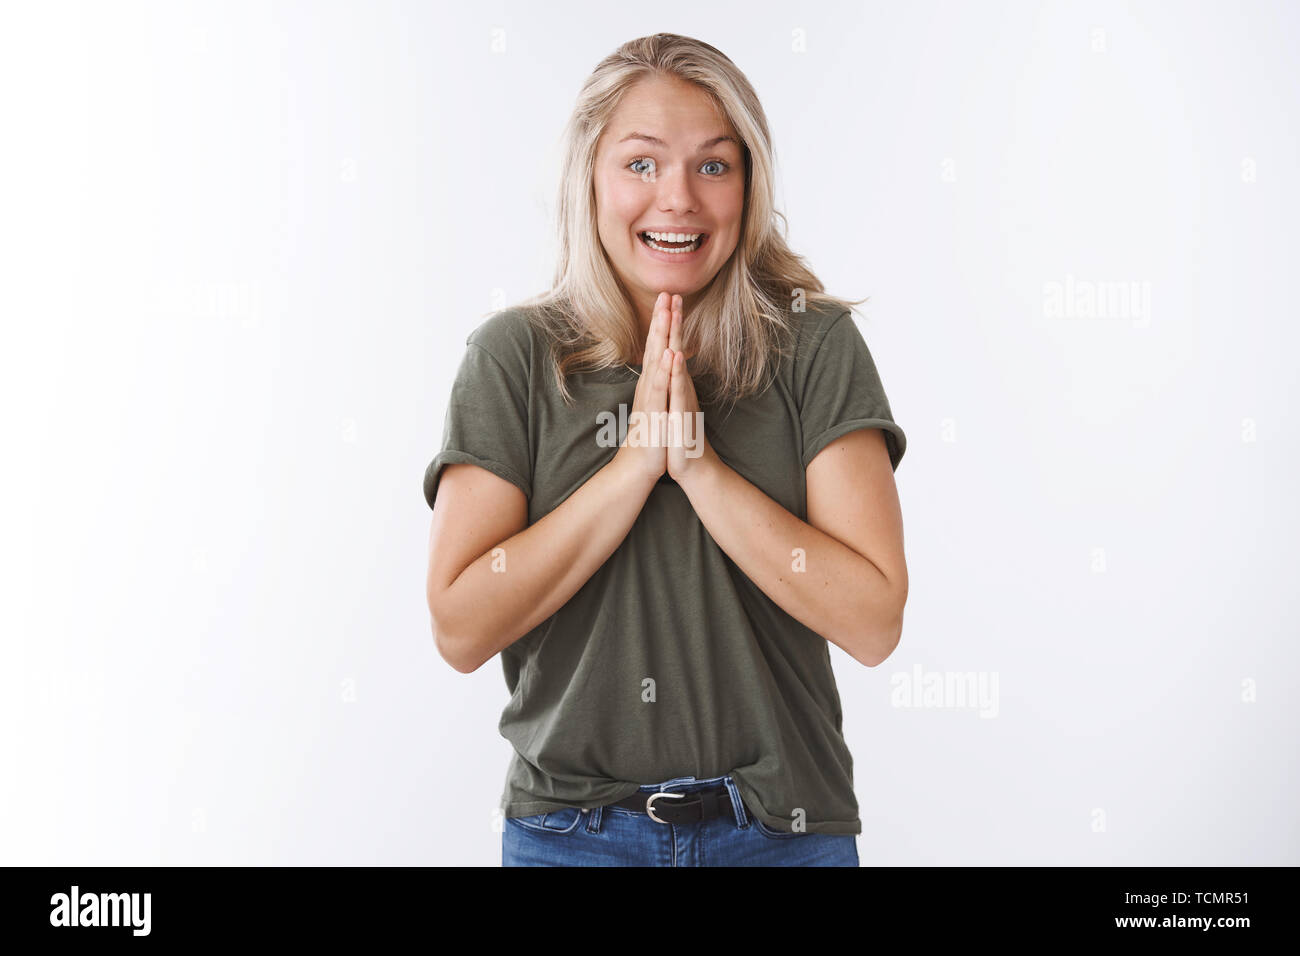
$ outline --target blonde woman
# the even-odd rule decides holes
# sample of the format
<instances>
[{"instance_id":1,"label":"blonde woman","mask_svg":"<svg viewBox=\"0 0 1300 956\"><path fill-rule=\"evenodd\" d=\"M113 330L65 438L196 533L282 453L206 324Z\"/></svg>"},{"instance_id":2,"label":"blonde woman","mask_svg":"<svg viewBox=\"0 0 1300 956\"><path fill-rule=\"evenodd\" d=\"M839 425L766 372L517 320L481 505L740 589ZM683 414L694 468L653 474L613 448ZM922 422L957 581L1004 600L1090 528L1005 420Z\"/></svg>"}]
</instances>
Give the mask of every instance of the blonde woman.
<instances>
[{"instance_id":1,"label":"blonde woman","mask_svg":"<svg viewBox=\"0 0 1300 956\"><path fill-rule=\"evenodd\" d=\"M498 726L514 748L503 795L503 865L858 865L855 836L862 831L828 643L869 667L886 660L900 639L908 583L894 474L906 446L848 302L831 297L778 233L773 196L773 147L764 113L747 78L716 48L691 38L660 34L628 42L600 63L584 84L568 127L558 211L560 263L550 292L492 315L470 334L445 416L443 445L424 475L424 495L432 510L427 595L436 647L453 668L467 674L499 654L510 696Z\"/></svg>"}]
</instances>

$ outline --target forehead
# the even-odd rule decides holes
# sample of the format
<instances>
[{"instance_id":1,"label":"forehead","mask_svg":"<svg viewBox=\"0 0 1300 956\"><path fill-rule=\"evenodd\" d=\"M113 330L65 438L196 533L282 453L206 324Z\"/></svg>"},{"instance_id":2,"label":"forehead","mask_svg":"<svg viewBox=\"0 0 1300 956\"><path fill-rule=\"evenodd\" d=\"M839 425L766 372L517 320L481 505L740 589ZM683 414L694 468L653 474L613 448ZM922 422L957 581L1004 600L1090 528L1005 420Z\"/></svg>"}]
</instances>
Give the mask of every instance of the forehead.
<instances>
[{"instance_id":1,"label":"forehead","mask_svg":"<svg viewBox=\"0 0 1300 956\"><path fill-rule=\"evenodd\" d=\"M601 138L601 147L616 146L632 133L638 133L664 141L666 148L685 151L695 150L702 143L724 135L740 139L724 114L705 91L695 85L679 79L655 77L639 81L625 92ZM643 139L631 139L623 145L644 147L650 145ZM739 144L721 143L715 145L722 147Z\"/></svg>"}]
</instances>

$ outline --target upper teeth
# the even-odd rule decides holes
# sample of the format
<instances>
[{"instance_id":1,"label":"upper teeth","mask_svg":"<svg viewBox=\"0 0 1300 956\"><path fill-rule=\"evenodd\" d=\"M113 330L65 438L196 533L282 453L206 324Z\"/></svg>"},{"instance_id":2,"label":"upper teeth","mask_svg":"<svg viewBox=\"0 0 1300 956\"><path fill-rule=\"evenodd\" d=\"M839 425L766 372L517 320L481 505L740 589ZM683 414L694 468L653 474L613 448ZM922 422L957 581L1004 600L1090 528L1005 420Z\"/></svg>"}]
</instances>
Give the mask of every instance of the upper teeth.
<instances>
[{"instance_id":1,"label":"upper teeth","mask_svg":"<svg viewBox=\"0 0 1300 956\"><path fill-rule=\"evenodd\" d=\"M694 241L699 238L702 234L686 234L666 233L646 232L645 235L657 241L666 242L681 242Z\"/></svg>"}]
</instances>

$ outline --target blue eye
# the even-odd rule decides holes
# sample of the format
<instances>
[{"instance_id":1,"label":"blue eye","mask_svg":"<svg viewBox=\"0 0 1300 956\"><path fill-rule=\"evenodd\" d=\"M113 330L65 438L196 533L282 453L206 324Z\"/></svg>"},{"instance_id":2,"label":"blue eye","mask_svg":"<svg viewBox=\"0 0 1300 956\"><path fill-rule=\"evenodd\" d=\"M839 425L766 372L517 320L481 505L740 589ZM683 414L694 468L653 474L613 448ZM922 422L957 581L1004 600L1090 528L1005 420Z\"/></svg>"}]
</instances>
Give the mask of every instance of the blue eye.
<instances>
[{"instance_id":1,"label":"blue eye","mask_svg":"<svg viewBox=\"0 0 1300 956\"><path fill-rule=\"evenodd\" d=\"M720 176L730 169L730 164L720 160L710 160L701 167L702 169L709 166L716 166L721 167L717 173L706 174L715 177ZM653 165L654 161L653 159L643 157L634 159L627 164L627 167L639 175L645 175L648 170L636 169L637 164L648 163Z\"/></svg>"}]
</instances>

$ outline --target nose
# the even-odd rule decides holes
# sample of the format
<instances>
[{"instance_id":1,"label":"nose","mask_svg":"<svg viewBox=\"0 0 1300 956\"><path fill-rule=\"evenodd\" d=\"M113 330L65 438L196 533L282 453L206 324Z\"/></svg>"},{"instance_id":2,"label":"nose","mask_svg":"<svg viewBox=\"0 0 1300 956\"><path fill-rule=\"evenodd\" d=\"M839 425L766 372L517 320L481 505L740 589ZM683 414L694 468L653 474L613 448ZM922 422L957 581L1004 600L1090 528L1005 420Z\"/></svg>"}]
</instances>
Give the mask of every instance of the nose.
<instances>
[{"instance_id":1,"label":"nose","mask_svg":"<svg viewBox=\"0 0 1300 956\"><path fill-rule=\"evenodd\" d=\"M656 178L658 189L656 200L659 212L691 213L697 209L697 201L689 174L682 166Z\"/></svg>"}]
</instances>

